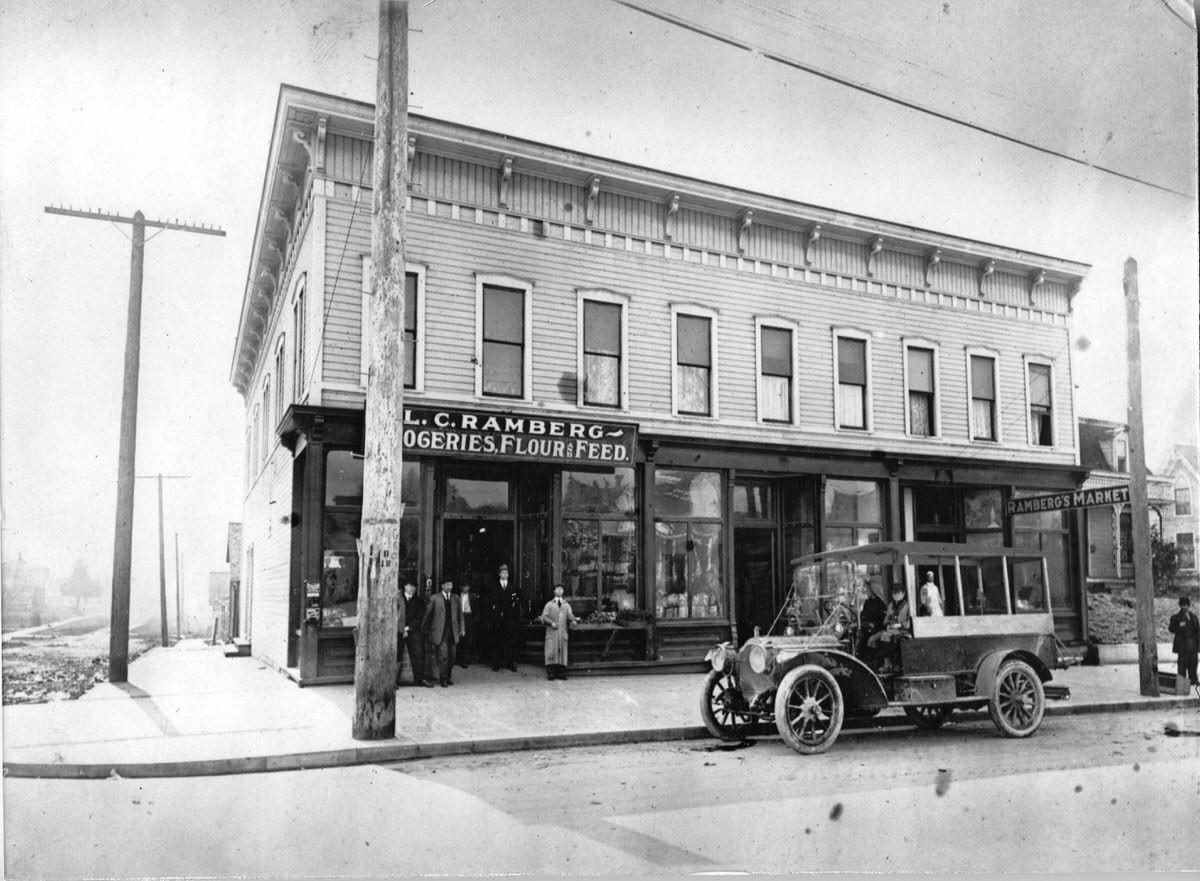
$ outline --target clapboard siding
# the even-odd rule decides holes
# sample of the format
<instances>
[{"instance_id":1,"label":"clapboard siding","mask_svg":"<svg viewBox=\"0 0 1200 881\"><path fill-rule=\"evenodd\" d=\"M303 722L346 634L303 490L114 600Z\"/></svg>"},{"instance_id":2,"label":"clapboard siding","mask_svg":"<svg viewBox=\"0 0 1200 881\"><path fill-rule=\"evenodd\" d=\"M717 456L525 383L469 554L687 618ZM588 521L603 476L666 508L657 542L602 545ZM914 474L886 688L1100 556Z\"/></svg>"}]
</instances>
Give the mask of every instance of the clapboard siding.
<instances>
[{"instance_id":1,"label":"clapboard siding","mask_svg":"<svg viewBox=\"0 0 1200 881\"><path fill-rule=\"evenodd\" d=\"M324 280L324 308L327 314L324 320L321 348L322 369L325 384L360 386L360 362L362 303L362 257L371 253L371 194L363 191L357 203L331 198L326 200L326 230Z\"/></svg>"},{"instance_id":2,"label":"clapboard siding","mask_svg":"<svg viewBox=\"0 0 1200 881\"><path fill-rule=\"evenodd\" d=\"M475 273L507 275L533 283L533 398L536 403L559 407L573 405L577 380L577 288L605 288L629 296L630 413L702 428L708 437L730 436L725 423L756 421L754 316L785 317L798 325L800 424L793 430L759 426L758 437L871 449L884 441L914 450L947 452L954 442L978 455L991 455L998 446L968 442L967 347L985 346L1000 352L1000 400L1003 446L1034 458L1071 459L1071 406L1067 329L847 290L829 291L777 276L719 269L710 266L502 230L486 224L441 221L422 212L412 212L408 224L409 259L429 266L426 282L428 305L426 395L462 398L474 395L475 315ZM712 308L718 315L719 420L671 419L670 305ZM873 432L833 432L834 418L832 330L839 326L872 332ZM918 339L938 345L940 441L904 438L903 339ZM1023 355L1049 357L1055 360L1056 428L1061 447L1053 451L1028 449Z\"/></svg>"},{"instance_id":3,"label":"clapboard siding","mask_svg":"<svg viewBox=\"0 0 1200 881\"><path fill-rule=\"evenodd\" d=\"M288 610L291 556L291 526L280 522L282 517L292 511L292 462L290 453L276 443L262 476L245 500L243 512L243 545L245 554L253 547L253 564L250 619L252 650L255 655L268 660L277 667L285 667L287 659Z\"/></svg>"}]
</instances>

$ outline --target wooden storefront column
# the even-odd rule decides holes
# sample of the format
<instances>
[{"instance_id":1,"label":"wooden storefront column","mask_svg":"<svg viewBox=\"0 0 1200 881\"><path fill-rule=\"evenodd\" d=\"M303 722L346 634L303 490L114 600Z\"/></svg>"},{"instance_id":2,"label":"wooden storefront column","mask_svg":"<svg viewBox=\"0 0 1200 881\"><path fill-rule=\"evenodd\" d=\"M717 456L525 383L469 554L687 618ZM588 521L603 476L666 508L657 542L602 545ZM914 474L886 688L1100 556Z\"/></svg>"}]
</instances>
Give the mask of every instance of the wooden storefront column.
<instances>
[{"instance_id":1,"label":"wooden storefront column","mask_svg":"<svg viewBox=\"0 0 1200 881\"><path fill-rule=\"evenodd\" d=\"M647 634L646 645L646 661L657 661L659 654L659 634L657 623L655 571L656 547L656 534L654 530L654 491L655 469L652 450L643 466L642 482L643 500L639 530L642 536L641 546L643 581L642 593L646 609L655 615L655 626L651 627Z\"/></svg>"},{"instance_id":2,"label":"wooden storefront column","mask_svg":"<svg viewBox=\"0 0 1200 881\"><path fill-rule=\"evenodd\" d=\"M885 532L888 541L898 541L903 540L901 510L901 490L898 476L890 476L887 483L888 487L888 519Z\"/></svg>"}]
</instances>

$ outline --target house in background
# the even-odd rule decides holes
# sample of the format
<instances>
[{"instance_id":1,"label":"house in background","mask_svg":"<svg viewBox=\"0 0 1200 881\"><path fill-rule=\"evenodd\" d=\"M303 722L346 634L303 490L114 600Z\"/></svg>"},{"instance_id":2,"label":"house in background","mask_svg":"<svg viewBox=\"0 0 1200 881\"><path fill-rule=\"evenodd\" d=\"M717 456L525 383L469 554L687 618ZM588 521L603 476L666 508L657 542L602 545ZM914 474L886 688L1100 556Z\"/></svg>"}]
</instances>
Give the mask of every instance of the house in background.
<instances>
[{"instance_id":1,"label":"house in background","mask_svg":"<svg viewBox=\"0 0 1200 881\"><path fill-rule=\"evenodd\" d=\"M43 621L46 599L46 593L51 571L44 567L30 565L21 555L15 560L4 561L2 569L2 594L0 604L2 611L3 629L7 630L40 625Z\"/></svg>"},{"instance_id":2,"label":"house in background","mask_svg":"<svg viewBox=\"0 0 1200 881\"><path fill-rule=\"evenodd\" d=\"M1088 587L1132 587L1134 575L1131 504L1124 504L1084 508L1085 582ZM1089 474L1082 488L1088 490L1130 485L1130 473L1128 428L1125 424L1098 419L1080 418L1078 428L1081 465L1089 470ZM1171 514L1173 503L1170 480L1148 474L1147 489L1151 528L1161 533Z\"/></svg>"},{"instance_id":3,"label":"house in background","mask_svg":"<svg viewBox=\"0 0 1200 881\"><path fill-rule=\"evenodd\" d=\"M1165 539L1174 541L1179 553L1179 577L1195 582L1197 579L1196 542L1200 529L1200 510L1196 509L1200 501L1200 470L1196 446L1176 445L1160 472L1164 478L1170 482L1174 503L1172 512L1163 519L1162 534Z\"/></svg>"}]
</instances>

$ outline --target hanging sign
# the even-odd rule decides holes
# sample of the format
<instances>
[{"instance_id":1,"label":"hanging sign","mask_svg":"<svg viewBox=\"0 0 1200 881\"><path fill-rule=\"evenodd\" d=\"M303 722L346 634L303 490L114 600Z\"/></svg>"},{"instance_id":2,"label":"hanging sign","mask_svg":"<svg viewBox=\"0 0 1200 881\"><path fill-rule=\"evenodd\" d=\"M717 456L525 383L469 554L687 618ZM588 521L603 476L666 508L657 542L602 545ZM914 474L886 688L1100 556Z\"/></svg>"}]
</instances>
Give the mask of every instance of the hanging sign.
<instances>
[{"instance_id":1,"label":"hanging sign","mask_svg":"<svg viewBox=\"0 0 1200 881\"><path fill-rule=\"evenodd\" d=\"M447 455L613 465L632 465L637 439L637 426L549 416L413 407L404 410L403 448L406 453Z\"/></svg>"},{"instance_id":2,"label":"hanging sign","mask_svg":"<svg viewBox=\"0 0 1200 881\"><path fill-rule=\"evenodd\" d=\"M1130 502L1130 491L1127 485L1099 489L1085 490L1013 499L1008 500L1006 504L1006 513L1011 516L1038 512L1075 509L1096 506L1124 504Z\"/></svg>"}]
</instances>

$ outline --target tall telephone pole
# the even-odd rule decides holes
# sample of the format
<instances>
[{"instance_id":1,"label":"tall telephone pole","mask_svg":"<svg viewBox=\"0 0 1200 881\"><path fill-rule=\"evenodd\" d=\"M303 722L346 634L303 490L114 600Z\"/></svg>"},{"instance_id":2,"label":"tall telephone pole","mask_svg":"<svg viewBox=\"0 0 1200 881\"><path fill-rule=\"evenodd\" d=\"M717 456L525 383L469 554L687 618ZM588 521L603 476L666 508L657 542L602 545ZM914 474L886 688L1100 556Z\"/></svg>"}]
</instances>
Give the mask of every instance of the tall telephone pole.
<instances>
[{"instance_id":1,"label":"tall telephone pole","mask_svg":"<svg viewBox=\"0 0 1200 881\"><path fill-rule=\"evenodd\" d=\"M407 48L408 8L406 0L381 0L379 7L379 41L373 165L372 290L367 348L371 354L367 390L364 450L364 492L359 550L360 568L355 674L355 709L351 734L357 739L383 739L395 734L395 695L399 528L402 515L400 485L402 466L403 325L405 268L403 247L407 148Z\"/></svg>"},{"instance_id":2,"label":"tall telephone pole","mask_svg":"<svg viewBox=\"0 0 1200 881\"><path fill-rule=\"evenodd\" d=\"M175 532L174 536L175 554L175 581L176 603L176 640L182 639L182 598L181 575L179 551L178 532Z\"/></svg>"},{"instance_id":3,"label":"tall telephone pole","mask_svg":"<svg viewBox=\"0 0 1200 881\"><path fill-rule=\"evenodd\" d=\"M140 209L130 217L106 212L47 206L45 212L130 225L132 230L130 288L127 312L127 327L118 466L118 485L113 566L108 680L115 683L126 682L128 677L129 607L132 544L134 469L136 445L137 404L140 358L140 337L145 231L147 227L223 236L225 231L212 227L159 220L147 221Z\"/></svg>"},{"instance_id":4,"label":"tall telephone pole","mask_svg":"<svg viewBox=\"0 0 1200 881\"><path fill-rule=\"evenodd\" d=\"M159 565L160 587L159 595L160 601L160 620L161 644L165 647L169 646L169 635L165 565L165 552L163 506L163 479L187 479L189 475L164 475L160 473L156 475L137 475L138 479L157 479ZM178 550L176 533L176 566L178 566ZM178 592L178 575L177 577L177 594Z\"/></svg>"},{"instance_id":5,"label":"tall telephone pole","mask_svg":"<svg viewBox=\"0 0 1200 881\"><path fill-rule=\"evenodd\" d=\"M1154 616L1154 593L1151 545L1149 533L1149 513L1142 402L1140 338L1140 304L1138 291L1137 262L1132 256L1125 261L1123 283L1126 302L1130 455L1131 477L1130 500L1132 528L1140 693L1149 696L1159 696L1157 674L1157 647Z\"/></svg>"}]
</instances>

